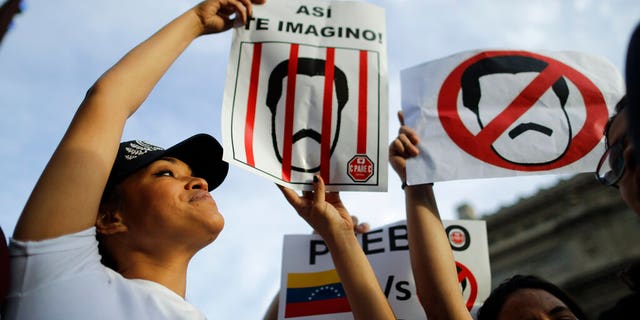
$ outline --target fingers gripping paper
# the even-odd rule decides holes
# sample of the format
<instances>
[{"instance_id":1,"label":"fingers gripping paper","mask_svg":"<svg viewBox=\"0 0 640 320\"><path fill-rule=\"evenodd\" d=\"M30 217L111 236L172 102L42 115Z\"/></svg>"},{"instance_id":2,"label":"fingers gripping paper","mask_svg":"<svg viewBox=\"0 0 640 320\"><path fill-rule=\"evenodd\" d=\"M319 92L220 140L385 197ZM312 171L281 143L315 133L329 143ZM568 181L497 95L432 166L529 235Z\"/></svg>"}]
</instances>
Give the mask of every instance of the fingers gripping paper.
<instances>
[{"instance_id":1,"label":"fingers gripping paper","mask_svg":"<svg viewBox=\"0 0 640 320\"><path fill-rule=\"evenodd\" d=\"M361 2L325 1L284 1L273 0L262 6L254 6L254 15L246 26L234 31L224 98L222 123L225 160L288 187L306 190L311 190L313 174L321 174L329 190L387 191L387 83L385 21L384 12L381 8Z\"/></svg>"}]
</instances>

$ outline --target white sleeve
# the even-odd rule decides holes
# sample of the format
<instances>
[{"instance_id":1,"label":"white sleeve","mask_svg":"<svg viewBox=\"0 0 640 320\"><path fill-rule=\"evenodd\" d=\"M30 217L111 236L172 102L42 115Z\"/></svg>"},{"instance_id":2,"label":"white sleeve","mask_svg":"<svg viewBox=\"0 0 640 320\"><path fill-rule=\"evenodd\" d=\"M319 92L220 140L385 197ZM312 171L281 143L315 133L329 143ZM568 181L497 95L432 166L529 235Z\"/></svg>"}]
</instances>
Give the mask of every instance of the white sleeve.
<instances>
[{"instance_id":1,"label":"white sleeve","mask_svg":"<svg viewBox=\"0 0 640 320\"><path fill-rule=\"evenodd\" d=\"M100 256L98 250L98 243L95 237L96 232L94 227L79 232L41 241L19 241L12 238L9 243L11 284L9 290L9 294L18 292L25 293L43 286L49 285L57 281L76 276L89 272L104 272L105 268L100 262Z\"/></svg>"}]
</instances>

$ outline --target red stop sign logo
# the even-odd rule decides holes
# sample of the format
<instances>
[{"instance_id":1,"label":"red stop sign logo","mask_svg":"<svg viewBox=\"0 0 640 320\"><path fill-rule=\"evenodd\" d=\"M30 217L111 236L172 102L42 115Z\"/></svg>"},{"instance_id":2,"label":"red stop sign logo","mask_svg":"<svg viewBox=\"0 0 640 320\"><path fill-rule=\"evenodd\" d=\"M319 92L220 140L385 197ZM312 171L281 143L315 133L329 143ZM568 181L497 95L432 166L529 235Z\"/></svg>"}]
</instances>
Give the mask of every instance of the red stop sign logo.
<instances>
[{"instance_id":1,"label":"red stop sign logo","mask_svg":"<svg viewBox=\"0 0 640 320\"><path fill-rule=\"evenodd\" d=\"M454 233L453 231L450 237L452 242L457 245L462 245L466 241L465 237L463 233L459 231L455 231Z\"/></svg>"},{"instance_id":2,"label":"red stop sign logo","mask_svg":"<svg viewBox=\"0 0 640 320\"><path fill-rule=\"evenodd\" d=\"M373 176L374 169L374 165L372 161L365 155L355 155L348 163L348 174L351 179L355 182L365 182Z\"/></svg>"}]
</instances>

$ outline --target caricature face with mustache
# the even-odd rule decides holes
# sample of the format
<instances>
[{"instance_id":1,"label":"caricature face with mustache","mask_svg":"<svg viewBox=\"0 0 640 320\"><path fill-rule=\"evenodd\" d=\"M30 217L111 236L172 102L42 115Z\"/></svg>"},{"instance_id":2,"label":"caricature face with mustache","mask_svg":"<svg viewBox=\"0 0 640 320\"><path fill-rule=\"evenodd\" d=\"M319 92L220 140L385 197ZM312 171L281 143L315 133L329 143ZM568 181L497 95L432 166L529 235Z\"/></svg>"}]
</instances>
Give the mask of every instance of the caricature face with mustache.
<instances>
[{"instance_id":1,"label":"caricature face with mustache","mask_svg":"<svg viewBox=\"0 0 640 320\"><path fill-rule=\"evenodd\" d=\"M535 105L527 110L501 134L491 145L492 150L503 159L512 163L524 165L538 165L554 162L563 156L571 143L572 131L571 124L565 106L568 99L569 91L566 81L562 76L540 97L525 97ZM476 115L478 124L480 130L496 119L501 120L498 116L522 91L529 84L547 67L546 62L523 56L503 56L483 59L466 70L462 77L462 101L464 106ZM486 101L491 101L494 105L488 106Z\"/></svg>"},{"instance_id":2,"label":"caricature face with mustache","mask_svg":"<svg viewBox=\"0 0 640 320\"><path fill-rule=\"evenodd\" d=\"M320 148L322 137L323 108L325 73L325 60L306 58L298 58L298 62L295 83L295 92L287 92L288 82L289 60L285 60L276 66L270 75L266 103L271 112L271 132L273 148L278 161L282 163L283 159L283 147L288 116L286 110L287 98L293 98L294 114L289 122L292 132L291 144L292 148L292 160L291 169L295 171L312 173L320 171ZM348 89L345 74L338 67L334 67L333 73L334 79L331 105L336 107L331 107L331 132L326 134L331 134L331 144L330 153L334 151L339 135L341 119L341 112L348 99Z\"/></svg>"}]
</instances>

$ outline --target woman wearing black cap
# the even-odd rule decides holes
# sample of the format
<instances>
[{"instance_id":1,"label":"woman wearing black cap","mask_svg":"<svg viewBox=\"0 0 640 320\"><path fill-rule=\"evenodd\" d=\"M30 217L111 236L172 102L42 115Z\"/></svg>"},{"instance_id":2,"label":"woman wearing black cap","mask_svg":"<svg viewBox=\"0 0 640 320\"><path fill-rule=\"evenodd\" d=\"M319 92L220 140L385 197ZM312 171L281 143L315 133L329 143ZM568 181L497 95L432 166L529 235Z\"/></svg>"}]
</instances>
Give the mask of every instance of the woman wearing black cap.
<instances>
[{"instance_id":1,"label":"woman wearing black cap","mask_svg":"<svg viewBox=\"0 0 640 320\"><path fill-rule=\"evenodd\" d=\"M225 223L208 191L221 183L227 171L227 164L221 161L221 147L215 139L207 135L197 135L167 150L140 141L119 143L126 120L135 112L173 62L194 39L201 35L220 32L230 29L236 21L246 23L252 10L252 3L264 3L264 0L211 0L200 3L176 18L148 39L133 49L98 79L87 93L68 129L41 176L27 202L14 231L11 246L11 282L2 319L203 319L204 315L185 300L187 266L193 255L216 238ZM108 268L101 264L95 234L100 237L100 250L110 262Z\"/></svg>"},{"instance_id":2,"label":"woman wearing black cap","mask_svg":"<svg viewBox=\"0 0 640 320\"><path fill-rule=\"evenodd\" d=\"M127 54L92 86L36 185L18 221L11 243L11 281L2 317L8 319L204 319L204 315L185 300L187 267L193 255L216 239L225 222L209 192L224 180L229 166L221 160L222 148L214 138L205 134L196 135L166 150L142 141L119 142L127 118L135 112L173 62L194 39L201 35L226 31L235 24L246 23L252 11L252 4L262 4L266 0L207 0L182 14ZM289 201L325 239L334 257L339 275L344 276L343 283L356 318L389 319L393 314L353 233L351 218L341 205L337 194L328 194L325 202L324 184L320 180L315 183L315 191L298 198L293 191L284 191Z\"/></svg>"}]
</instances>

